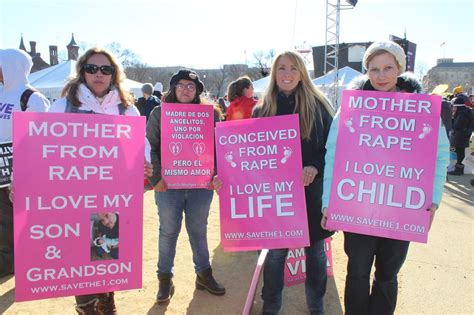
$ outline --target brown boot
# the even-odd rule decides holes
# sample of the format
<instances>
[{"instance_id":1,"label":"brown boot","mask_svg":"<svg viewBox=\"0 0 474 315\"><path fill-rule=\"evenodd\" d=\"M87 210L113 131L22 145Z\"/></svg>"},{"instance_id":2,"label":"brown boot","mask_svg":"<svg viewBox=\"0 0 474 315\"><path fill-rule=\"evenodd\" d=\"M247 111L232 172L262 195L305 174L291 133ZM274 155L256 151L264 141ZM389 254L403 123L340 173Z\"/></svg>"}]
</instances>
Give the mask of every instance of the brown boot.
<instances>
[{"instance_id":1,"label":"brown boot","mask_svg":"<svg viewBox=\"0 0 474 315\"><path fill-rule=\"evenodd\" d=\"M98 294L99 301L98 306L97 305L99 314L108 315L116 315L118 314L116 308L114 298L114 292L110 292L108 293Z\"/></svg>"},{"instance_id":2,"label":"brown boot","mask_svg":"<svg viewBox=\"0 0 474 315\"><path fill-rule=\"evenodd\" d=\"M78 314L83 315L100 315L97 308L99 300L96 298L93 299L85 303L79 304L76 305L75 308Z\"/></svg>"}]
</instances>

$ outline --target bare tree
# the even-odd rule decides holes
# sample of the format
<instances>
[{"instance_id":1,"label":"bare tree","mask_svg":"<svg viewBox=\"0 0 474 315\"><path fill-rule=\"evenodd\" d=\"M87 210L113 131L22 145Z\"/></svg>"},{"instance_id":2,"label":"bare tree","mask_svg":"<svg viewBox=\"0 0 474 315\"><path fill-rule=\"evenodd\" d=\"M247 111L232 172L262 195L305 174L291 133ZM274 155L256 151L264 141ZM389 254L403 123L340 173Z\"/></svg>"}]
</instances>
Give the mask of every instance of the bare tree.
<instances>
[{"instance_id":1,"label":"bare tree","mask_svg":"<svg viewBox=\"0 0 474 315\"><path fill-rule=\"evenodd\" d=\"M415 74L417 75L418 79L418 80L423 81L423 79L426 75L428 71L428 67L426 63L420 62L418 62L415 67Z\"/></svg>"},{"instance_id":2,"label":"bare tree","mask_svg":"<svg viewBox=\"0 0 474 315\"><path fill-rule=\"evenodd\" d=\"M249 76L251 80L255 80L261 77L259 69L251 68L244 64L234 64L230 65L224 65L217 69L203 71L199 71L201 77L205 82L206 87L210 94L214 96L222 96L226 94L229 83L238 78L245 75Z\"/></svg>"},{"instance_id":3,"label":"bare tree","mask_svg":"<svg viewBox=\"0 0 474 315\"><path fill-rule=\"evenodd\" d=\"M123 48L120 44L116 42L113 42L106 45L106 48L112 52L119 60L124 68L124 69L128 69L128 68L141 66L143 67L146 65L140 61L140 57L130 49Z\"/></svg>"},{"instance_id":4,"label":"bare tree","mask_svg":"<svg viewBox=\"0 0 474 315\"><path fill-rule=\"evenodd\" d=\"M206 89L211 95L216 96L221 96L225 94L225 87L226 75L225 66L215 70L209 71L200 71L201 78L204 82Z\"/></svg>"},{"instance_id":5,"label":"bare tree","mask_svg":"<svg viewBox=\"0 0 474 315\"><path fill-rule=\"evenodd\" d=\"M255 60L255 67L259 68L262 77L267 77L270 72L271 64L275 56L275 52L273 49L266 52L262 51L258 51L254 52L253 56Z\"/></svg>"}]
</instances>

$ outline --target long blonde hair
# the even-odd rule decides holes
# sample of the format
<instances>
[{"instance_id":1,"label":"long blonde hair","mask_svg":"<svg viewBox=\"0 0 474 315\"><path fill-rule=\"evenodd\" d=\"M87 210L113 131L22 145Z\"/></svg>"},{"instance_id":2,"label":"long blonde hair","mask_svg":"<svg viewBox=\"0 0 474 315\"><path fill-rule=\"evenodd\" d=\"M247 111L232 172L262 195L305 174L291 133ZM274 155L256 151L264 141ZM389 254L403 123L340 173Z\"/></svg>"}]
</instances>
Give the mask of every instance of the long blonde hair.
<instances>
[{"instance_id":1,"label":"long blonde hair","mask_svg":"<svg viewBox=\"0 0 474 315\"><path fill-rule=\"evenodd\" d=\"M309 141L316 117L322 119L321 111L320 107L323 106L332 117L334 114L334 110L329 101L326 97L312 82L309 75L302 57L297 52L286 51L279 54L275 59L272 65L269 84L262 99L260 101L263 116L274 116L277 112L277 105L278 87L276 81L277 68L279 60L284 56L288 57L295 63L296 67L300 74L301 80L296 87L295 96L296 101L295 112L299 114L301 138Z\"/></svg>"},{"instance_id":2,"label":"long blonde hair","mask_svg":"<svg viewBox=\"0 0 474 315\"><path fill-rule=\"evenodd\" d=\"M103 48L95 47L90 49L79 58L76 64L76 75L68 81L61 94L62 97L66 96L69 101L75 106L80 107L81 105L77 95L80 84L85 84L85 76L83 67L91 56L98 54L104 55L108 59L115 70L112 76L111 87L115 86L119 94L122 104L126 107L134 104L134 96L128 91L124 85L124 82L126 78L125 74L121 65L117 58L111 53Z\"/></svg>"}]
</instances>

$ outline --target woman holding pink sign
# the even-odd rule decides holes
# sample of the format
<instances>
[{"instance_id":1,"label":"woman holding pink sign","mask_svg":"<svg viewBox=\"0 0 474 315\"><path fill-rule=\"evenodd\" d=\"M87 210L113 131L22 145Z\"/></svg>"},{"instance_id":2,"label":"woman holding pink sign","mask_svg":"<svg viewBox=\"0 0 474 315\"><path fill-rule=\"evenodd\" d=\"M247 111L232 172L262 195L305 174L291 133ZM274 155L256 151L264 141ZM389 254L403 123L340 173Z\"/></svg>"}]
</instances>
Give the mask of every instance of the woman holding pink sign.
<instances>
[{"instance_id":1,"label":"woman holding pink sign","mask_svg":"<svg viewBox=\"0 0 474 315\"><path fill-rule=\"evenodd\" d=\"M266 93L254 109L252 117L265 117L279 115L299 114L301 138L302 160L302 183L305 187L305 195L310 237L310 246L305 248L306 258L306 272L305 289L308 308L311 314L324 314L324 297L326 290L327 277L326 270L327 259L324 250L324 239L328 237L334 233L322 229L318 223L321 218L322 179L324 167L325 145L332 119L333 109L325 96L312 83L302 57L294 52L286 51L278 55L273 63L270 75L270 80ZM284 283L284 275L285 259L288 253L288 248L269 250L264 266L264 284L262 290L263 307L262 314L277 314L281 308Z\"/></svg>"},{"instance_id":2,"label":"woman holding pink sign","mask_svg":"<svg viewBox=\"0 0 474 315\"><path fill-rule=\"evenodd\" d=\"M344 232L344 249L348 258L346 282L344 300L346 314L393 314L396 306L398 285L397 276L406 258L409 246L409 241L395 239L348 232ZM406 55L402 48L394 42L388 41L384 42L375 42L367 49L363 58L363 63L367 71L366 75L353 81L353 89L370 91L391 92L421 93L421 86L416 79L404 73L406 65ZM448 159L448 143L444 128L440 128L438 139L437 157L432 204L427 210L431 216L430 226L442 197L442 190L445 178ZM327 218L327 209L329 204L330 192L333 179L334 162L339 123L340 111L337 112L331 127L327 144L326 165L323 194L323 218L321 222L321 227L326 228ZM370 288L370 274L373 263L375 267L375 273L372 288Z\"/></svg>"},{"instance_id":3,"label":"woman holding pink sign","mask_svg":"<svg viewBox=\"0 0 474 315\"><path fill-rule=\"evenodd\" d=\"M195 270L197 276L195 281L196 289L205 290L215 295L225 295L225 288L215 280L210 263L207 239L207 222L211 203L213 196L213 190L207 189L168 189L167 184L162 175L161 128L161 115L162 109L160 105L151 112L147 125L146 134L151 146L151 158L155 173L149 179L150 184L154 187L156 203L158 207L159 223L159 234L157 275L159 282L159 288L156 298L156 302L161 305L169 303L174 293L173 274L174 261L178 237L181 229L183 214L185 214L185 222L193 255L193 259ZM204 90L204 86L196 72L182 69L171 77L170 90L164 95L164 103L198 104L202 103L200 96ZM214 107L214 122L220 121L221 113Z\"/></svg>"},{"instance_id":4,"label":"woman holding pink sign","mask_svg":"<svg viewBox=\"0 0 474 315\"><path fill-rule=\"evenodd\" d=\"M96 114L138 116L140 115L137 108L134 105L134 98L128 91L124 85L125 74L117 58L105 49L95 47L88 50L79 58L76 64L76 75L67 83L62 92L62 98L53 103L48 112L67 113ZM114 292L92 294L76 296L76 311L80 314L107 314L112 315L117 313L114 298ZM151 175L151 170L150 165L145 162L145 175ZM104 224L110 220L104 219L101 214L100 220ZM116 221L119 217L114 215Z\"/></svg>"}]
</instances>

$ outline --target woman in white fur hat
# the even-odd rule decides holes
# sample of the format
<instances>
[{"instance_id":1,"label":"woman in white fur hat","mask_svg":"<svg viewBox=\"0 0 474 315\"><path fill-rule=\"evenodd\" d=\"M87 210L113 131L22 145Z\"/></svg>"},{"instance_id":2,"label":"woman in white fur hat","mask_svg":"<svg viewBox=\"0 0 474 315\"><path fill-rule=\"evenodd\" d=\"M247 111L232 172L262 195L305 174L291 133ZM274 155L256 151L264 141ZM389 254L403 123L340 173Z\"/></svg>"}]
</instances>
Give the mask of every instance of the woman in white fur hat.
<instances>
[{"instance_id":1,"label":"woman in white fur hat","mask_svg":"<svg viewBox=\"0 0 474 315\"><path fill-rule=\"evenodd\" d=\"M398 285L397 276L406 258L410 242L400 240L348 232L344 232L344 249L348 257L347 273L344 300L346 314L355 314L359 315L370 314L393 314L396 306ZM402 48L393 41L374 42L366 51L363 60L364 67L368 70L366 75L355 79L352 85L352 89L391 92L421 93L421 84L411 75L404 73L406 65L406 57ZM446 175L446 169L449 159L449 145L444 128L440 127L432 204L429 208L432 222L442 196L442 190ZM329 135L326 147L327 151L325 158L326 161L323 192L323 218L321 222L322 227L326 229L327 213L334 164L334 159L339 119L339 111L334 118ZM375 267L375 274L372 288L370 288L370 274L373 263Z\"/></svg>"}]
</instances>

